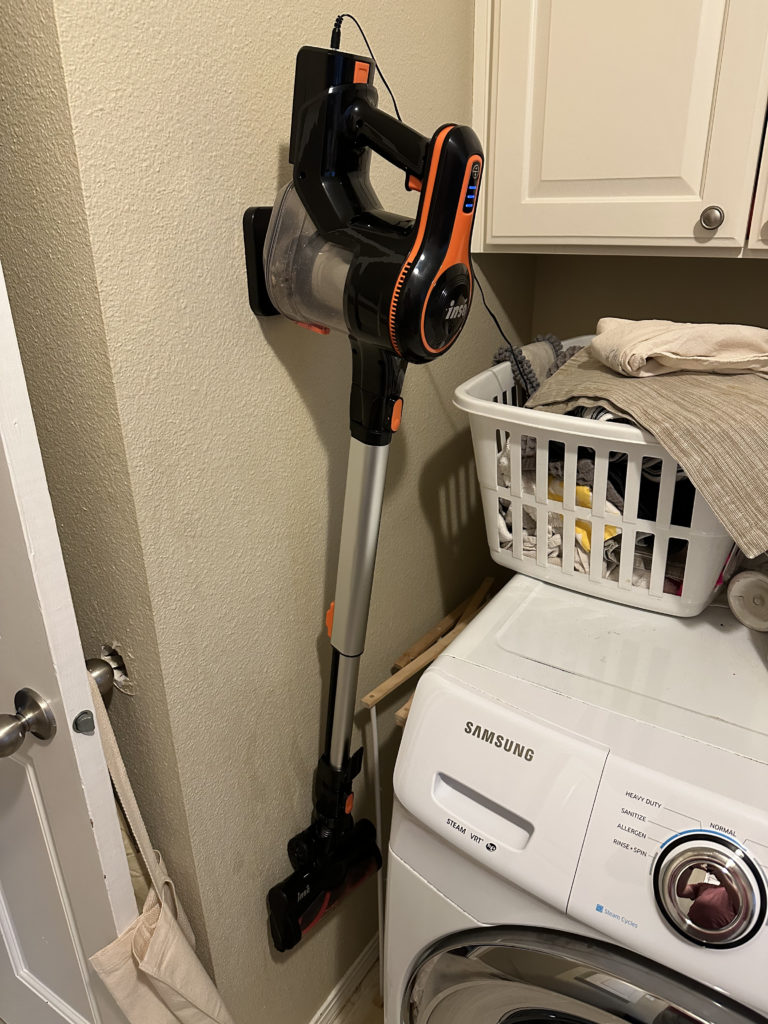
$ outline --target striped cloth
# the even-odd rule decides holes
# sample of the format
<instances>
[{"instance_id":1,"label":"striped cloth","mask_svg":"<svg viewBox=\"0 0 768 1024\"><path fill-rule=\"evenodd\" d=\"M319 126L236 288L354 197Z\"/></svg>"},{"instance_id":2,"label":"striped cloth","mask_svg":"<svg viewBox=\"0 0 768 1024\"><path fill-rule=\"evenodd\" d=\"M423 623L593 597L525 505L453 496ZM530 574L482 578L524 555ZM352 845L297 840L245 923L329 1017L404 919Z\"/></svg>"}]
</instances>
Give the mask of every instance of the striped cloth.
<instances>
[{"instance_id":1,"label":"striped cloth","mask_svg":"<svg viewBox=\"0 0 768 1024\"><path fill-rule=\"evenodd\" d=\"M623 377L599 362L586 349L575 356L542 385L526 406L562 414L580 406L602 405L628 417L651 432L678 461L726 529L748 557L755 557L768 550L768 380L754 374L722 375L682 372L639 378Z\"/></svg>"}]
</instances>

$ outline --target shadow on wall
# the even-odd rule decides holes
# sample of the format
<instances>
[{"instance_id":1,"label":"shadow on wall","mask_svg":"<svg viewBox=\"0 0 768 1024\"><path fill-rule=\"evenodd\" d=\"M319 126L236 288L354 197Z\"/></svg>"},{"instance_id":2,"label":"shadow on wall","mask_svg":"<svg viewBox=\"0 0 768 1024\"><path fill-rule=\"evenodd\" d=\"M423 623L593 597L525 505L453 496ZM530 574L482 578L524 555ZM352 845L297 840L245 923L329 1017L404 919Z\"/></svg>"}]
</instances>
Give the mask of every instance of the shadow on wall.
<instances>
[{"instance_id":1,"label":"shadow on wall","mask_svg":"<svg viewBox=\"0 0 768 1024\"><path fill-rule=\"evenodd\" d=\"M432 536L436 551L436 561L440 577L440 589L445 608L453 607L466 597L466 593L457 592L457 579L467 578L464 574L456 572L456 565L476 567L476 571L468 575L479 583L483 576L494 573L486 540L482 507L476 473L470 430L468 428L446 441L424 465L419 482L419 498L425 517L433 526Z\"/></svg>"},{"instance_id":2,"label":"shadow on wall","mask_svg":"<svg viewBox=\"0 0 768 1024\"><path fill-rule=\"evenodd\" d=\"M761 259L655 257L645 256L596 256L547 255L538 257L533 332L550 331L563 338L594 331L599 318L609 316L633 319L666 319L685 322L741 323L762 326L768 325L768 307L765 301L766 264Z\"/></svg>"}]
</instances>

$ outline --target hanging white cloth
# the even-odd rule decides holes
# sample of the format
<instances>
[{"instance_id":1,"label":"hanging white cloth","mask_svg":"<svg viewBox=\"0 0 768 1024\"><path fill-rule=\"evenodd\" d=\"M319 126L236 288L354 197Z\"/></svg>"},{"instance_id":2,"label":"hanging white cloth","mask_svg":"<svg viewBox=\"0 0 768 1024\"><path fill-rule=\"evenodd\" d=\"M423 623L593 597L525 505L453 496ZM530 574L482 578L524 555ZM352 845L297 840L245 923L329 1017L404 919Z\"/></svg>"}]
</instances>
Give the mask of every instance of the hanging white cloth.
<instances>
[{"instance_id":1,"label":"hanging white cloth","mask_svg":"<svg viewBox=\"0 0 768 1024\"><path fill-rule=\"evenodd\" d=\"M214 984L195 954L195 939L160 855L153 849L124 765L107 713L95 683L90 680L96 718L108 768L123 810L152 884L142 911L131 926L106 947L92 956L89 961L131 1024L235 1024Z\"/></svg>"}]
</instances>

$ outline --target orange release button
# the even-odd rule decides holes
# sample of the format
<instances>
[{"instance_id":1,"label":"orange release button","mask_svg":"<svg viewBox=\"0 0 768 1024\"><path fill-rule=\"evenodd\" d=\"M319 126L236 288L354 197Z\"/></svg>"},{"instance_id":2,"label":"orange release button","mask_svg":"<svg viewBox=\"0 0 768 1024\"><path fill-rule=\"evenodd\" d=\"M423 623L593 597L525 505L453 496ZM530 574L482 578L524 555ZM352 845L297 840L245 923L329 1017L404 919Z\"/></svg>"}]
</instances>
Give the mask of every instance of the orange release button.
<instances>
[{"instance_id":1,"label":"orange release button","mask_svg":"<svg viewBox=\"0 0 768 1024\"><path fill-rule=\"evenodd\" d=\"M390 424L392 432L397 432L400 427L402 419L403 402L402 398L397 398L393 405L391 416Z\"/></svg>"},{"instance_id":2,"label":"orange release button","mask_svg":"<svg viewBox=\"0 0 768 1024\"><path fill-rule=\"evenodd\" d=\"M330 606L326 613L325 621L328 637L331 638L333 625L335 602L331 602Z\"/></svg>"}]
</instances>

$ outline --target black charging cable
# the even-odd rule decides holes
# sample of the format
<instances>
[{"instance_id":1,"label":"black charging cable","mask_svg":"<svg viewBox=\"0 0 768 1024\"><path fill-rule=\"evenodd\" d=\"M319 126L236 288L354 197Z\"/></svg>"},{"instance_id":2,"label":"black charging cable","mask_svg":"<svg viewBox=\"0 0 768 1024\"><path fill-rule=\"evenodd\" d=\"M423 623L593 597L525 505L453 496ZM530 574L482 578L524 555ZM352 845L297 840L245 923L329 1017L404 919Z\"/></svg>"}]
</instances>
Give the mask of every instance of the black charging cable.
<instances>
[{"instance_id":1,"label":"black charging cable","mask_svg":"<svg viewBox=\"0 0 768 1024\"><path fill-rule=\"evenodd\" d=\"M479 276L475 273L474 279L480 293L483 304L485 308L503 339L510 349L514 349L513 345L502 328L496 316L488 304L484 292Z\"/></svg>"},{"instance_id":2,"label":"black charging cable","mask_svg":"<svg viewBox=\"0 0 768 1024\"><path fill-rule=\"evenodd\" d=\"M398 120L402 121L398 106L393 93L374 55L370 45L362 27L359 22L352 14L345 13L337 16L333 27L330 46L333 49L339 49L341 38L341 26L344 19L348 18L355 24L359 31L381 79L392 100L396 116Z\"/></svg>"},{"instance_id":3,"label":"black charging cable","mask_svg":"<svg viewBox=\"0 0 768 1024\"><path fill-rule=\"evenodd\" d=\"M521 366L516 346L514 346L502 328L496 316L489 306L487 302L479 276L475 273L474 280L478 287L484 307L491 318L509 350L509 359L514 362L521 381L526 379L525 367Z\"/></svg>"}]
</instances>

